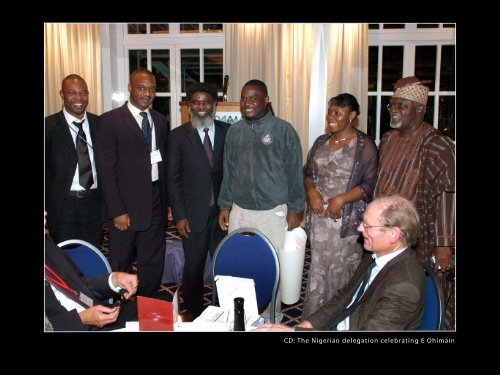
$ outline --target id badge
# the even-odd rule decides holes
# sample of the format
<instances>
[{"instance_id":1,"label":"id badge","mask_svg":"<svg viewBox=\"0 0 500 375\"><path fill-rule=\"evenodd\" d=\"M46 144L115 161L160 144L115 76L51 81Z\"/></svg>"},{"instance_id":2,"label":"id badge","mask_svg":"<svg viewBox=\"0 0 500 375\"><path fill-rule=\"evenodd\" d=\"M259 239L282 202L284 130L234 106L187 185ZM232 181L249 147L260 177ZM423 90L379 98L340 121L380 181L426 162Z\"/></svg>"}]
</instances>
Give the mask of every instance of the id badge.
<instances>
[{"instance_id":1,"label":"id badge","mask_svg":"<svg viewBox=\"0 0 500 375\"><path fill-rule=\"evenodd\" d=\"M94 306L93 305L93 300L84 294L85 293L80 292L78 297L80 301L84 303L86 305L90 307Z\"/></svg>"},{"instance_id":2,"label":"id badge","mask_svg":"<svg viewBox=\"0 0 500 375\"><path fill-rule=\"evenodd\" d=\"M151 152L151 164L157 163L163 160L162 159L162 158L159 150L155 150Z\"/></svg>"}]
</instances>

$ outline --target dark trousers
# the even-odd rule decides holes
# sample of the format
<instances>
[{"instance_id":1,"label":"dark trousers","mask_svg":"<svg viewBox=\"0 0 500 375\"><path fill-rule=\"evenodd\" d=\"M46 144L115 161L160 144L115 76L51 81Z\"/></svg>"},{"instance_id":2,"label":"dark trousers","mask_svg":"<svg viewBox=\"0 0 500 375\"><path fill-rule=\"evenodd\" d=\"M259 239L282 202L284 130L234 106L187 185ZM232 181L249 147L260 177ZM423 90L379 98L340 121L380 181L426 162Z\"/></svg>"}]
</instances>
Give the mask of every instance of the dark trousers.
<instances>
[{"instance_id":1,"label":"dark trousers","mask_svg":"<svg viewBox=\"0 0 500 375\"><path fill-rule=\"evenodd\" d=\"M203 280L205 263L208 251L212 259L218 245L226 234L219 228L217 217L218 213L218 209L217 205L213 205L210 210L208 223L206 229L200 232L191 231L188 238L183 237L182 241L185 260L183 273L182 290L182 294L184 302L188 310L192 312L198 313L203 310Z\"/></svg>"},{"instance_id":2,"label":"dark trousers","mask_svg":"<svg viewBox=\"0 0 500 375\"><path fill-rule=\"evenodd\" d=\"M161 208L160 189L159 184L154 184L152 190L153 200L152 219L150 227L143 231L136 231L129 229L126 231L121 231L115 228L113 220L108 220L109 232L109 245L110 263L113 271L131 272L134 256L136 250L137 256L137 275L139 281L137 295L150 296L159 289L163 273L166 241L166 235L162 224L161 215Z\"/></svg>"},{"instance_id":3,"label":"dark trousers","mask_svg":"<svg viewBox=\"0 0 500 375\"><path fill-rule=\"evenodd\" d=\"M62 204L61 217L58 218L57 225L52 225L50 218L48 218L48 228L51 236L56 244L69 239L77 239L87 241L99 249L102 236L102 201L99 193L93 193L88 196L83 198L79 198L68 195L64 199Z\"/></svg>"}]
</instances>

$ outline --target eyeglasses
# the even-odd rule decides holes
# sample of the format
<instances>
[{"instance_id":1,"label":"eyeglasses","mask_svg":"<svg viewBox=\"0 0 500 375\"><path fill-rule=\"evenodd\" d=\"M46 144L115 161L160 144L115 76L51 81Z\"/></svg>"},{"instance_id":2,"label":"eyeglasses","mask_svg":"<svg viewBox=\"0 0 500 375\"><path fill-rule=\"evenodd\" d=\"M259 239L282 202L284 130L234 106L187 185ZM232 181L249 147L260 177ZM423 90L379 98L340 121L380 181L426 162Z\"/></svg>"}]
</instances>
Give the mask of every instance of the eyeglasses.
<instances>
[{"instance_id":1,"label":"eyeglasses","mask_svg":"<svg viewBox=\"0 0 500 375\"><path fill-rule=\"evenodd\" d=\"M408 109L409 107L409 105L408 104L398 103L388 103L386 107L389 111L393 109L397 110L398 111L403 111Z\"/></svg>"},{"instance_id":2,"label":"eyeglasses","mask_svg":"<svg viewBox=\"0 0 500 375\"><path fill-rule=\"evenodd\" d=\"M362 225L364 229L380 227L388 227L390 226L384 225L370 225L366 224L363 220L361 223L361 225Z\"/></svg>"}]
</instances>

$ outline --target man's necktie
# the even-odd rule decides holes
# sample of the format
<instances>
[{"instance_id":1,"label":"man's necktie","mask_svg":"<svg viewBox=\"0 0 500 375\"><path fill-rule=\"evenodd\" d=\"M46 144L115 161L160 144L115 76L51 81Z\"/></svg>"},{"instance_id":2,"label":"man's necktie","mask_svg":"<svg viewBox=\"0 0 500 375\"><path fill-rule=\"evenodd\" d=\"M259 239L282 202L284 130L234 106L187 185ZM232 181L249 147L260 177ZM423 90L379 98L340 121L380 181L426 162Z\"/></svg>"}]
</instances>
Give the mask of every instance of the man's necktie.
<instances>
[{"instance_id":1,"label":"man's necktie","mask_svg":"<svg viewBox=\"0 0 500 375\"><path fill-rule=\"evenodd\" d=\"M78 160L79 178L79 183L85 190L89 190L93 183L92 168L88 148L85 132L83 130L83 124L85 120L79 123L75 121L71 122L78 127L78 132L76 140L76 148Z\"/></svg>"},{"instance_id":2,"label":"man's necktie","mask_svg":"<svg viewBox=\"0 0 500 375\"><path fill-rule=\"evenodd\" d=\"M213 153L211 141L208 132L209 132L209 128L204 128L203 130L205 133L203 144L206 154L211 166L213 166ZM211 193L210 206L213 206L215 202L214 199L213 188L212 186Z\"/></svg>"},{"instance_id":3,"label":"man's necktie","mask_svg":"<svg viewBox=\"0 0 500 375\"><path fill-rule=\"evenodd\" d=\"M343 311L332 321L330 329L336 332L337 328L337 325L348 317L353 311L357 306L359 302L364 293L371 275L372 269L376 266L375 258L372 259L366 271L357 293L355 300L351 304L348 308Z\"/></svg>"},{"instance_id":4,"label":"man's necktie","mask_svg":"<svg viewBox=\"0 0 500 375\"><path fill-rule=\"evenodd\" d=\"M140 114L143 118L142 123L142 130L145 138L149 146L149 150L151 151L152 137L151 127L149 122L148 117L146 112L140 112Z\"/></svg>"}]
</instances>

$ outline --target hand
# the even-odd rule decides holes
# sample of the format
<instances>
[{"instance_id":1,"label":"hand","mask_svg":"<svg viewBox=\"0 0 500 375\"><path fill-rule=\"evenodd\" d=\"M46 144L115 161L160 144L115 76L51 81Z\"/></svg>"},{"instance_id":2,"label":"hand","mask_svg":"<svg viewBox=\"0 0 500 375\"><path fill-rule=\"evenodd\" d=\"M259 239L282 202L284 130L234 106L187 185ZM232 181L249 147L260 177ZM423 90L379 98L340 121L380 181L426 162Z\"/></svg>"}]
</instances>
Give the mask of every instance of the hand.
<instances>
[{"instance_id":1,"label":"hand","mask_svg":"<svg viewBox=\"0 0 500 375\"><path fill-rule=\"evenodd\" d=\"M96 305L79 313L81 321L85 325L91 325L99 327L102 327L108 324L116 322L120 309L119 307L107 307L100 305Z\"/></svg>"},{"instance_id":2,"label":"hand","mask_svg":"<svg viewBox=\"0 0 500 375\"><path fill-rule=\"evenodd\" d=\"M176 222L176 226L177 230L182 237L184 237L188 238L188 234L190 231L190 227L189 223L187 219L181 219Z\"/></svg>"},{"instance_id":3,"label":"hand","mask_svg":"<svg viewBox=\"0 0 500 375\"><path fill-rule=\"evenodd\" d=\"M308 190L308 195L309 201L311 208L315 214L319 215L324 213L323 198L320 192L313 188L312 188Z\"/></svg>"},{"instance_id":4,"label":"hand","mask_svg":"<svg viewBox=\"0 0 500 375\"><path fill-rule=\"evenodd\" d=\"M288 212L286 218L288 226L288 231L290 231L299 226L301 221L301 212L298 213Z\"/></svg>"},{"instance_id":5,"label":"hand","mask_svg":"<svg viewBox=\"0 0 500 375\"><path fill-rule=\"evenodd\" d=\"M265 323L252 331L254 332L278 332L289 331L293 331L293 328L285 325L279 324Z\"/></svg>"},{"instance_id":6,"label":"hand","mask_svg":"<svg viewBox=\"0 0 500 375\"><path fill-rule=\"evenodd\" d=\"M440 271L444 273L452 269L452 251L451 247L435 247L434 250L435 261L434 270L435 272Z\"/></svg>"},{"instance_id":7,"label":"hand","mask_svg":"<svg viewBox=\"0 0 500 375\"><path fill-rule=\"evenodd\" d=\"M336 221L336 220L341 218L341 214L340 212L343 205L344 204L340 196L336 196L334 197L329 199L328 202L328 206L325 214Z\"/></svg>"},{"instance_id":8,"label":"hand","mask_svg":"<svg viewBox=\"0 0 500 375\"><path fill-rule=\"evenodd\" d=\"M304 328L312 329L314 328L311 323L307 320L306 320L302 322L297 325L297 327Z\"/></svg>"},{"instance_id":9,"label":"hand","mask_svg":"<svg viewBox=\"0 0 500 375\"><path fill-rule=\"evenodd\" d=\"M121 231L127 231L131 224L129 215L127 213L122 215L121 215L114 218L114 225L117 229Z\"/></svg>"},{"instance_id":10,"label":"hand","mask_svg":"<svg viewBox=\"0 0 500 375\"><path fill-rule=\"evenodd\" d=\"M218 220L220 228L224 231L228 231L229 219L229 210L225 209L221 209L218 216Z\"/></svg>"},{"instance_id":11,"label":"hand","mask_svg":"<svg viewBox=\"0 0 500 375\"><path fill-rule=\"evenodd\" d=\"M126 290L124 294L125 299L129 299L133 295L136 293L138 284L138 279L137 275L133 274L129 274L124 272L112 272L112 282L113 286L122 288Z\"/></svg>"}]
</instances>

